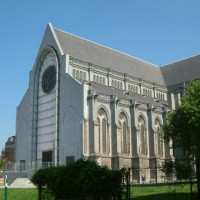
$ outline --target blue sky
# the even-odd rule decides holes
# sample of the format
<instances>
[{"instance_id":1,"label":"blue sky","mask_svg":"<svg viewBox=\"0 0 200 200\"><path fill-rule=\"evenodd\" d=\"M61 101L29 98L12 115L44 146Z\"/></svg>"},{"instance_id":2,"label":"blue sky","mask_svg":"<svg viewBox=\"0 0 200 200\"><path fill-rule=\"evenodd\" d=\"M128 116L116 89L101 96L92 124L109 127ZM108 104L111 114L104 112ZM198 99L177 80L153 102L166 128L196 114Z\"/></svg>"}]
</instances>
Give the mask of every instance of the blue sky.
<instances>
[{"instance_id":1,"label":"blue sky","mask_svg":"<svg viewBox=\"0 0 200 200\"><path fill-rule=\"evenodd\" d=\"M29 77L29 73L34 63L47 23L51 22L54 27L115 49L160 66L199 54L200 54L200 0L33 0L0 0L0 54L1 62L0 67L1 71L0 86L0 152L9 136L15 135L16 108L19 104L28 87Z\"/></svg>"}]
</instances>

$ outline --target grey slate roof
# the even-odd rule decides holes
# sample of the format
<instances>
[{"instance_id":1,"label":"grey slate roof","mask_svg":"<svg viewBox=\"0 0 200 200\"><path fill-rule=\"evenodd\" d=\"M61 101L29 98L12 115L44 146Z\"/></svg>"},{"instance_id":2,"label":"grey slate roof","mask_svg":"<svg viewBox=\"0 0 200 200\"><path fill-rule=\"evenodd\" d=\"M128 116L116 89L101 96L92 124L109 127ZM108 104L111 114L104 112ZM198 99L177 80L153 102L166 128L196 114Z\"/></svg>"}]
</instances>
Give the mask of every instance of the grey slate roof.
<instances>
[{"instance_id":1,"label":"grey slate roof","mask_svg":"<svg viewBox=\"0 0 200 200\"><path fill-rule=\"evenodd\" d=\"M193 80L198 79L200 78L200 55L197 55L174 63L166 65L162 67L161 68L162 73L165 81L166 86L169 87L167 86L177 85L177 84Z\"/></svg>"},{"instance_id":2,"label":"grey slate roof","mask_svg":"<svg viewBox=\"0 0 200 200\"><path fill-rule=\"evenodd\" d=\"M141 78L147 81L154 82L160 85L165 85L163 77L160 69L158 66L154 65L133 57L109 48L81 38L54 28L55 33L63 51L65 53L75 58L86 62L90 62L97 65L119 72L123 73L127 73L129 75L139 78Z\"/></svg>"},{"instance_id":3,"label":"grey slate roof","mask_svg":"<svg viewBox=\"0 0 200 200\"><path fill-rule=\"evenodd\" d=\"M130 99L135 100L140 103L149 104L151 104L158 107L164 107L164 105L168 105L168 103L166 102L155 102L153 98L148 97L137 94L130 92L127 94L123 92L125 91L118 89L114 88L109 86L101 85L94 82L90 82L91 88L95 90L97 93L107 95L113 95L121 99L132 100Z\"/></svg>"}]
</instances>

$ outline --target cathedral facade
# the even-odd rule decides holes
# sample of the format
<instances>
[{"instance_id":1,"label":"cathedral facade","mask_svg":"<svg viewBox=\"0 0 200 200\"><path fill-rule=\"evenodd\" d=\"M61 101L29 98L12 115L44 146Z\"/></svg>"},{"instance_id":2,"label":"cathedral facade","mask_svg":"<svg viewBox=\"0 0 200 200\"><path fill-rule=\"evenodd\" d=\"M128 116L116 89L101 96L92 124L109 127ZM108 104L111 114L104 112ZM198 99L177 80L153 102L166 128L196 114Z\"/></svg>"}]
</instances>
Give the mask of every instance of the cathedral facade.
<instances>
[{"instance_id":1,"label":"cathedral facade","mask_svg":"<svg viewBox=\"0 0 200 200\"><path fill-rule=\"evenodd\" d=\"M154 65L114 50L56 29L48 24L34 65L30 75L29 87L17 109L16 136L16 161L20 166L25 165L27 169L32 169L54 165L65 164L81 158L96 160L101 165L106 165L110 168L117 169L128 167L141 170L136 171L133 177L133 181L141 181L141 175L147 177L147 181L155 180L155 165L161 165L166 161L174 159L173 151L162 139L161 125L166 123L167 113L170 109L175 109L175 105L180 102L181 97L185 91L185 87L189 81L198 79L200 74L200 55L179 62L160 67ZM189 70L188 65L193 68Z\"/></svg>"}]
</instances>

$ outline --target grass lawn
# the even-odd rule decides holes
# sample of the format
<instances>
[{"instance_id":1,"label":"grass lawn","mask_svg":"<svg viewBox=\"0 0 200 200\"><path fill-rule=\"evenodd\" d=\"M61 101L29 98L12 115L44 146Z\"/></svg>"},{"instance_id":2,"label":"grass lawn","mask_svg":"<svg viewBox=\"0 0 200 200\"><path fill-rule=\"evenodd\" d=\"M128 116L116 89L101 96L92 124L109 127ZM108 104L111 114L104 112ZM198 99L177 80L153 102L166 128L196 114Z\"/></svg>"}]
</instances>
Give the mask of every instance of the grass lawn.
<instances>
[{"instance_id":1,"label":"grass lawn","mask_svg":"<svg viewBox=\"0 0 200 200\"><path fill-rule=\"evenodd\" d=\"M188 184L180 184L178 185L153 185L131 186L131 200L187 200L191 199L190 196L190 185ZM37 189L14 189L8 188L8 200L37 200L38 196ZM4 200L4 189L0 188L0 200ZM196 185L193 186L194 193L197 189ZM196 194L193 194L193 199L196 199Z\"/></svg>"},{"instance_id":2,"label":"grass lawn","mask_svg":"<svg viewBox=\"0 0 200 200\"><path fill-rule=\"evenodd\" d=\"M190 185L188 184L180 184L176 185L153 185L145 186L147 185L141 186L132 186L131 189L131 199L134 200L186 200L191 199L190 196ZM193 187L193 192L197 192L197 188L195 184ZM196 195L197 194L193 194L193 199L195 199Z\"/></svg>"},{"instance_id":3,"label":"grass lawn","mask_svg":"<svg viewBox=\"0 0 200 200\"><path fill-rule=\"evenodd\" d=\"M37 189L20 189L8 188L8 200L37 200L38 198L38 196ZM0 200L4 200L5 198L4 193L4 189L1 188L0 191Z\"/></svg>"}]
</instances>

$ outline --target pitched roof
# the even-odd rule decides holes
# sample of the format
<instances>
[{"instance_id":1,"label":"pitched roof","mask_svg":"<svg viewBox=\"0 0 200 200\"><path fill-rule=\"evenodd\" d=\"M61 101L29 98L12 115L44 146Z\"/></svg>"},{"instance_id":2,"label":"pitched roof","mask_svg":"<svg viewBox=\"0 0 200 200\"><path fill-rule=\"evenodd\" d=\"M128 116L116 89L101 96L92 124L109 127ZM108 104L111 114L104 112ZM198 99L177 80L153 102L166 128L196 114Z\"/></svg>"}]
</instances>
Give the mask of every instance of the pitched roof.
<instances>
[{"instance_id":1,"label":"pitched roof","mask_svg":"<svg viewBox=\"0 0 200 200\"><path fill-rule=\"evenodd\" d=\"M142 79L147 81L154 82L161 85L165 85L163 77L160 68L157 66L146 62L128 55L122 53L112 49L95 43L81 38L54 28L54 31L64 53L68 54L75 58L86 62L90 62L97 65L119 72L128 74L138 78L142 78Z\"/></svg>"},{"instance_id":2,"label":"pitched roof","mask_svg":"<svg viewBox=\"0 0 200 200\"><path fill-rule=\"evenodd\" d=\"M200 55L197 55L174 63L166 65L162 67L161 68L162 73L165 81L166 86L170 86L189 81L199 79L200 77Z\"/></svg>"}]
</instances>

